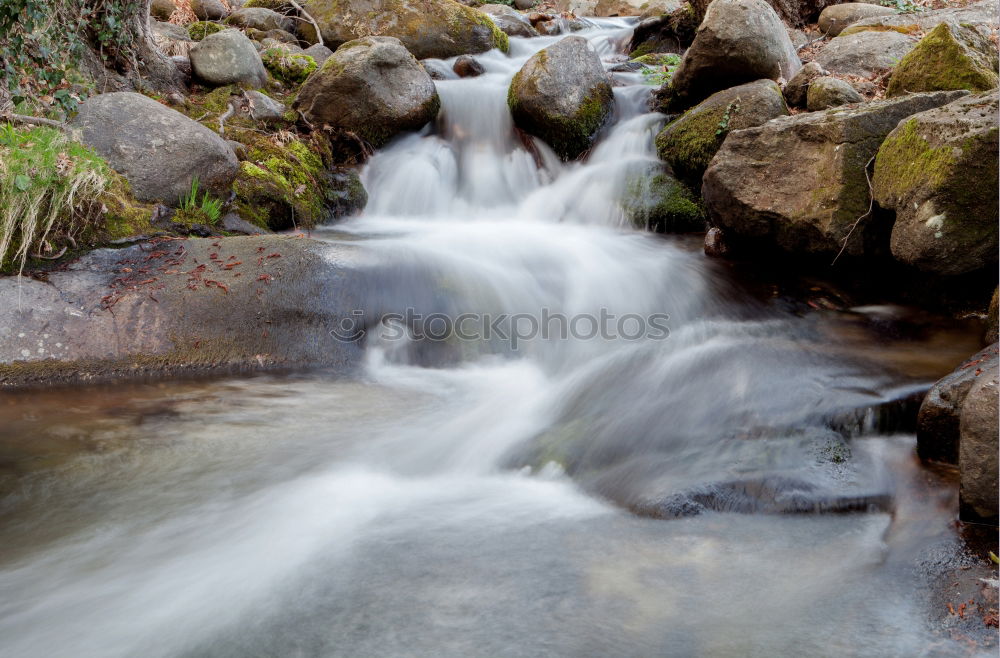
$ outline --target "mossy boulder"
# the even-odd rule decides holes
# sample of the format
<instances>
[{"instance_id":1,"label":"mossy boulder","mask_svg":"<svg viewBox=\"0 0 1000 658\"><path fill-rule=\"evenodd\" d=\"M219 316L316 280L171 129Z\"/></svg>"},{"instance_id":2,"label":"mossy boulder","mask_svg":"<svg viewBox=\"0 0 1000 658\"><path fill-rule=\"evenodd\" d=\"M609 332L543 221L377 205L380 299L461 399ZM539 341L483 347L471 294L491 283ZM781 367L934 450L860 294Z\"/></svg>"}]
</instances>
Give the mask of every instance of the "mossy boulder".
<instances>
[{"instance_id":1,"label":"mossy boulder","mask_svg":"<svg viewBox=\"0 0 1000 658\"><path fill-rule=\"evenodd\" d=\"M894 9L876 4L857 2L846 2L825 7L820 14L818 21L818 26L821 33L830 37L836 37L848 26L861 20L868 18L893 15L897 13Z\"/></svg>"},{"instance_id":2,"label":"mossy boulder","mask_svg":"<svg viewBox=\"0 0 1000 658\"><path fill-rule=\"evenodd\" d=\"M888 15L871 17L857 21L843 30L841 36L866 31L894 31L898 33L910 35L920 35L932 30L942 23L948 23L972 27L988 38L994 30L997 21L996 12L996 4L991 0L980 0L969 5L929 11L895 13Z\"/></svg>"},{"instance_id":3,"label":"mossy boulder","mask_svg":"<svg viewBox=\"0 0 1000 658\"><path fill-rule=\"evenodd\" d=\"M291 84L297 84L305 81L318 68L315 60L309 55L290 52L282 48L269 48L261 52L261 59L266 69L278 80Z\"/></svg>"},{"instance_id":4,"label":"mossy boulder","mask_svg":"<svg viewBox=\"0 0 1000 658\"><path fill-rule=\"evenodd\" d=\"M418 130L436 117L440 107L440 100L433 82L422 66L397 38L390 37L366 37L342 45L302 87L296 101L296 106L313 124L326 124L355 134L378 148L400 132Z\"/></svg>"},{"instance_id":5,"label":"mossy boulder","mask_svg":"<svg viewBox=\"0 0 1000 658\"><path fill-rule=\"evenodd\" d=\"M789 114L779 86L771 80L760 80L718 92L688 111L665 127L656 138L657 151L661 159L668 163L675 174L692 185L700 186L702 176L729 132L760 125L771 119Z\"/></svg>"},{"instance_id":6,"label":"mossy boulder","mask_svg":"<svg viewBox=\"0 0 1000 658\"><path fill-rule=\"evenodd\" d=\"M822 76L812 81L808 87L807 96L807 110L812 112L855 103L859 103L864 100L859 93L847 82L831 76Z\"/></svg>"},{"instance_id":7,"label":"mossy boulder","mask_svg":"<svg viewBox=\"0 0 1000 658\"><path fill-rule=\"evenodd\" d=\"M775 11L763 0L716 0L711 3L690 47L686 50L681 64L673 76L668 89L657 95L661 109L676 111L690 107L715 92L741 84L761 79L789 79L802 67L796 52L789 38L787 30Z\"/></svg>"},{"instance_id":8,"label":"mossy boulder","mask_svg":"<svg viewBox=\"0 0 1000 658\"><path fill-rule=\"evenodd\" d=\"M891 238L891 253L897 260L927 272L950 276L997 267L998 240L998 162L998 93L994 92L970 96L939 108L919 113L900 123L888 136L878 151L873 179L875 198L879 205L897 211Z\"/></svg>"},{"instance_id":9,"label":"mossy boulder","mask_svg":"<svg viewBox=\"0 0 1000 658\"><path fill-rule=\"evenodd\" d=\"M276 231L294 228L309 228L333 218L347 214L364 206L368 198L354 171L334 169L330 160L329 145L323 137L280 139L247 129L229 130L230 137L246 146L246 156L242 162L234 186L235 198L234 207L242 218L260 227Z\"/></svg>"},{"instance_id":10,"label":"mossy boulder","mask_svg":"<svg viewBox=\"0 0 1000 658\"><path fill-rule=\"evenodd\" d=\"M973 91L984 91L998 87L998 59L996 46L972 28L942 22L921 40L914 49L906 55L892 73L886 92L888 98L911 92L965 89Z\"/></svg>"},{"instance_id":11,"label":"mossy boulder","mask_svg":"<svg viewBox=\"0 0 1000 658\"><path fill-rule=\"evenodd\" d=\"M509 36L529 38L539 36L526 15L519 12L512 7L500 4L486 4L477 8L482 12L490 16L500 30Z\"/></svg>"},{"instance_id":12,"label":"mossy boulder","mask_svg":"<svg viewBox=\"0 0 1000 658\"><path fill-rule=\"evenodd\" d=\"M262 8L271 10L279 13L286 14L293 12L295 7L287 0L247 0L241 6L246 9L255 8Z\"/></svg>"},{"instance_id":13,"label":"mossy boulder","mask_svg":"<svg viewBox=\"0 0 1000 658\"><path fill-rule=\"evenodd\" d=\"M705 224L705 216L697 196L686 186L668 173L660 171L638 177L629 184L623 207L628 221L636 228L662 233L704 230Z\"/></svg>"},{"instance_id":14,"label":"mossy boulder","mask_svg":"<svg viewBox=\"0 0 1000 658\"><path fill-rule=\"evenodd\" d=\"M187 27L187 31L190 38L195 41L200 41L210 35L221 31L225 28L221 24L207 21L198 21L191 24Z\"/></svg>"},{"instance_id":15,"label":"mossy boulder","mask_svg":"<svg viewBox=\"0 0 1000 658\"><path fill-rule=\"evenodd\" d=\"M514 122L522 130L543 140L563 159L575 159L592 146L597 133L612 112L614 99L609 79L596 52L583 37L569 36L532 56L514 77L508 91L508 102Z\"/></svg>"},{"instance_id":16,"label":"mossy boulder","mask_svg":"<svg viewBox=\"0 0 1000 658\"><path fill-rule=\"evenodd\" d=\"M888 250L883 228L869 213L871 200L866 169L885 136L908 116L952 102L968 92L930 92L890 100L777 118L760 126L730 133L703 177L702 193L711 224L725 229L727 236L742 242L752 241L802 257L812 254L820 255L826 265L834 255L880 257Z\"/></svg>"},{"instance_id":17,"label":"mossy boulder","mask_svg":"<svg viewBox=\"0 0 1000 658\"><path fill-rule=\"evenodd\" d=\"M480 53L495 48L506 52L509 46L508 38L486 14L452 0L312 0L308 7L309 12L318 23L325 45L335 49L342 44L362 37L385 36L398 38L416 58L449 58L458 55ZM314 28L309 22L299 25L304 39L313 43L317 41Z\"/></svg>"}]
</instances>

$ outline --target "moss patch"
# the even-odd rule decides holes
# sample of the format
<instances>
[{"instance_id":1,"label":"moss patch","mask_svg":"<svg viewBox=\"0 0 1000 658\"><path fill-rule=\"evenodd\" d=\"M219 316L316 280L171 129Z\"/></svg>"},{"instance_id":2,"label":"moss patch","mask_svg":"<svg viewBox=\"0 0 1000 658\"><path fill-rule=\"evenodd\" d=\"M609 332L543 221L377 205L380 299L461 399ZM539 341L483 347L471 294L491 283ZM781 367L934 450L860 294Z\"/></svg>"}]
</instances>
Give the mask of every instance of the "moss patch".
<instances>
[{"instance_id":1,"label":"moss patch","mask_svg":"<svg viewBox=\"0 0 1000 658\"><path fill-rule=\"evenodd\" d=\"M627 218L634 227L659 232L677 232L704 229L705 217L699 199L683 184L668 174L660 173L651 177L645 176L640 177L630 183L623 206Z\"/></svg>"},{"instance_id":2,"label":"moss patch","mask_svg":"<svg viewBox=\"0 0 1000 658\"><path fill-rule=\"evenodd\" d=\"M904 56L892 74L886 92L888 98L911 92L958 90L984 91L996 87L998 82L995 50L991 57L987 54L992 46L983 42L983 53L962 40L978 41L978 34L964 27L965 33L956 38L949 23L941 23L921 40L914 49Z\"/></svg>"},{"instance_id":3,"label":"moss patch","mask_svg":"<svg viewBox=\"0 0 1000 658\"><path fill-rule=\"evenodd\" d=\"M269 48L261 53L261 58L268 71L278 80L291 84L297 84L302 82L318 68L314 59L310 56L302 54L294 54L281 48Z\"/></svg>"},{"instance_id":4,"label":"moss patch","mask_svg":"<svg viewBox=\"0 0 1000 658\"><path fill-rule=\"evenodd\" d=\"M850 26L844 29L838 36L846 36L867 31L878 32L895 32L909 36L921 34L922 30L919 25L914 24L906 25L886 25L876 24L874 25Z\"/></svg>"},{"instance_id":5,"label":"moss patch","mask_svg":"<svg viewBox=\"0 0 1000 658\"><path fill-rule=\"evenodd\" d=\"M221 31L226 28L217 23L206 21L198 21L188 26L188 33L191 39L199 42L208 36Z\"/></svg>"}]
</instances>

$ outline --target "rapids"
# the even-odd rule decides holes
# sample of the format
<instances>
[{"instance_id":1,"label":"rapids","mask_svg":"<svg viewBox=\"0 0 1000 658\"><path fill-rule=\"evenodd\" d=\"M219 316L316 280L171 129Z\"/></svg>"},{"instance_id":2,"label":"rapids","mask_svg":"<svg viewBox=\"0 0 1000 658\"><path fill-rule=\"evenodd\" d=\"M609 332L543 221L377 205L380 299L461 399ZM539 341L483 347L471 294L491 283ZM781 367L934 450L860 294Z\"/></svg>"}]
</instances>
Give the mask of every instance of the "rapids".
<instances>
[{"instance_id":1,"label":"rapids","mask_svg":"<svg viewBox=\"0 0 1000 658\"><path fill-rule=\"evenodd\" d=\"M0 407L0 656L7 658L330 656L591 656L964 655L964 648L931 630L928 592L933 580L961 556L950 528L954 489L921 471L913 456L914 438L898 413L931 381L973 350L974 337L960 331L879 332L875 328L905 312L893 307L800 313L750 291L725 267L708 261L691 239L654 237L629 227L621 204L634 180L658 165L652 141L664 118L645 109L649 90L639 74L615 74L615 116L584 163L563 164L537 139L530 150L514 131L505 101L509 80L529 56L560 37L512 39L510 56L494 51L478 57L488 72L479 78L439 80L442 109L436 125L396 140L371 158L362 176L371 200L364 214L317 232L320 239L357 245L364 281L365 368L352 379L318 373L12 394ZM545 312L581 318L667 315L668 336L538 336L432 340L418 323L379 321L409 311L424 315L523 316L499 325L513 331ZM617 59L632 29L626 20L603 19L582 33L609 64Z\"/></svg>"}]
</instances>

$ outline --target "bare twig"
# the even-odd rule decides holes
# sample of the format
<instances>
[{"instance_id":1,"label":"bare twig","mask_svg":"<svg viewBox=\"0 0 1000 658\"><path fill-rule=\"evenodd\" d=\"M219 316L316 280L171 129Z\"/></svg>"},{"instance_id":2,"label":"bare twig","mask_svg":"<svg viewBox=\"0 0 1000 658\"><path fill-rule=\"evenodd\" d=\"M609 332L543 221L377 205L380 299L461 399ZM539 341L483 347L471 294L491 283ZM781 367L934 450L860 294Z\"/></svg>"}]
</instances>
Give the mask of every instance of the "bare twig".
<instances>
[{"instance_id":1,"label":"bare twig","mask_svg":"<svg viewBox=\"0 0 1000 658\"><path fill-rule=\"evenodd\" d=\"M0 118L15 123L31 125L52 127L61 130L68 130L67 124L54 120L38 117L28 116L10 113L0 114Z\"/></svg>"},{"instance_id":2,"label":"bare twig","mask_svg":"<svg viewBox=\"0 0 1000 658\"><path fill-rule=\"evenodd\" d=\"M49 260L56 260L62 257L67 251L67 247L63 245L63 247L60 251L53 255L44 255L37 253L32 255L33 258Z\"/></svg>"},{"instance_id":3,"label":"bare twig","mask_svg":"<svg viewBox=\"0 0 1000 658\"><path fill-rule=\"evenodd\" d=\"M290 4L304 16L313 26L315 28L318 45L325 45L323 39L319 25L315 19L295 0L289 0Z\"/></svg>"},{"instance_id":4,"label":"bare twig","mask_svg":"<svg viewBox=\"0 0 1000 658\"><path fill-rule=\"evenodd\" d=\"M874 203L874 191L868 169L877 156L873 155L864 167L864 171L869 190L870 200L868 210L856 219L844 239L840 250L831 263L831 266L833 266L846 249L851 236L862 220L871 215L873 211Z\"/></svg>"},{"instance_id":5,"label":"bare twig","mask_svg":"<svg viewBox=\"0 0 1000 658\"><path fill-rule=\"evenodd\" d=\"M224 136L225 126L225 122L235 114L236 110L236 104L231 101L228 106L226 110L219 118L219 132L220 136Z\"/></svg>"}]
</instances>

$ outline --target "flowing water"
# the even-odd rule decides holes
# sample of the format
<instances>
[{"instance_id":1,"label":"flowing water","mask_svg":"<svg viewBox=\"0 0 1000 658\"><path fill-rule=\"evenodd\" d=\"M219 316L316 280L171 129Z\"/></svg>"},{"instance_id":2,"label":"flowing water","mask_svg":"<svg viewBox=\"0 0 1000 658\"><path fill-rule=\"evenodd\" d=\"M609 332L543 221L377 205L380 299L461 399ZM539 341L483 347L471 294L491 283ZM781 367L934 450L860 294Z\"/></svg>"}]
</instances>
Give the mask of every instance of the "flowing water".
<instances>
[{"instance_id":1,"label":"flowing water","mask_svg":"<svg viewBox=\"0 0 1000 658\"><path fill-rule=\"evenodd\" d=\"M627 228L621 203L636 178L658 166L652 140L664 117L646 111L648 88L638 74L616 74L615 116L584 164L561 164L543 144L517 136L506 107L506 86L527 57L556 39L512 40L511 55L484 54L485 76L437 81L443 109L436 125L397 140L373 157L363 174L371 199L366 212L316 236L357 246L368 278L364 369L350 380L312 374L106 387L7 396L0 409L0 656L15 658L174 656L585 656L965 655L965 647L932 631L929 588L959 552L950 530L954 489L919 469L904 412L925 385L976 348L968 332L936 330L891 306L809 313L743 285L726 269L705 259L691 240L658 238ZM669 331L629 338L590 334L583 319L575 336L548 336L436 340L420 321L370 322L409 314L525 315L497 326L518 331L543 313L579 318L632 315L632 324L662 313ZM608 18L582 33L607 63L615 60L630 32L626 22Z\"/></svg>"}]
</instances>

